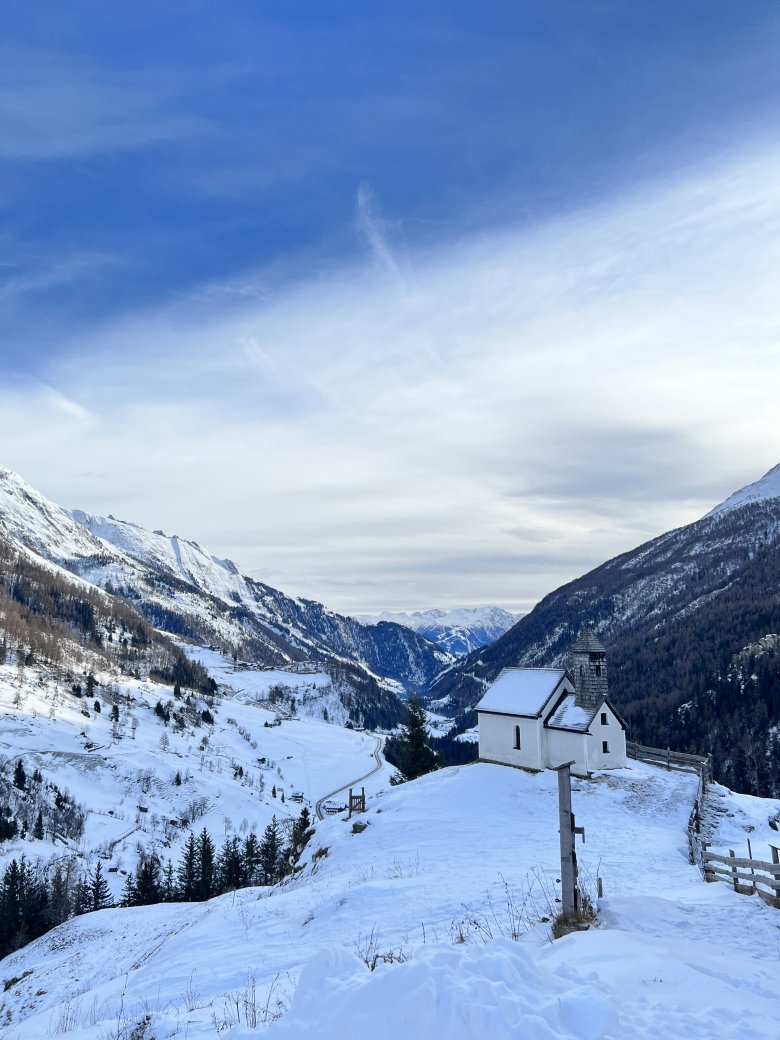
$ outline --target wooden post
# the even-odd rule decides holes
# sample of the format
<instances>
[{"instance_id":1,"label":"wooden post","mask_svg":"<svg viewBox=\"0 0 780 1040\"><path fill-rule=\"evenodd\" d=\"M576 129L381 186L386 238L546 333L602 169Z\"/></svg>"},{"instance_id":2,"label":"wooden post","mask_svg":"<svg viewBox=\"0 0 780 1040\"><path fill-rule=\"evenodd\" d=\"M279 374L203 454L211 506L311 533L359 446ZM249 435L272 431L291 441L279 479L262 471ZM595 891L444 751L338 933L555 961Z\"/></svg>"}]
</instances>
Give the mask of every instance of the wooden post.
<instances>
[{"instance_id":1,"label":"wooden post","mask_svg":"<svg viewBox=\"0 0 780 1040\"><path fill-rule=\"evenodd\" d=\"M597 891L599 900L603 899L603 880L600 875L597 879Z\"/></svg>"},{"instance_id":2,"label":"wooden post","mask_svg":"<svg viewBox=\"0 0 780 1040\"><path fill-rule=\"evenodd\" d=\"M670 770L671 766L671 760L670 749L668 746L666 750L667 756L667 770Z\"/></svg>"},{"instance_id":3,"label":"wooden post","mask_svg":"<svg viewBox=\"0 0 780 1040\"><path fill-rule=\"evenodd\" d=\"M770 844L769 846L771 850L772 862L775 868L772 873L773 881L780 882L780 849L776 846ZM780 900L780 889L772 889L775 900ZM776 906L780 906L780 905L777 901L773 904Z\"/></svg>"},{"instance_id":4,"label":"wooden post","mask_svg":"<svg viewBox=\"0 0 780 1040\"><path fill-rule=\"evenodd\" d=\"M738 891L738 885L737 870L736 866L732 866L731 870L733 877L733 885L734 891ZM734 850L729 850L729 856L733 858L736 856Z\"/></svg>"},{"instance_id":5,"label":"wooden post","mask_svg":"<svg viewBox=\"0 0 780 1040\"><path fill-rule=\"evenodd\" d=\"M748 857L751 861L753 859L752 852L752 848L751 843L749 838L747 838L748 853ZM757 894L758 890L754 879L753 884L753 894ZM755 880L755 870L752 866L751 866L751 874Z\"/></svg>"},{"instance_id":6,"label":"wooden post","mask_svg":"<svg viewBox=\"0 0 780 1040\"><path fill-rule=\"evenodd\" d=\"M576 828L571 803L571 761L556 767L558 778L560 853L561 860L562 912L564 916L574 915L578 908L577 867L575 844L575 833L580 833L584 837L584 828Z\"/></svg>"}]
</instances>

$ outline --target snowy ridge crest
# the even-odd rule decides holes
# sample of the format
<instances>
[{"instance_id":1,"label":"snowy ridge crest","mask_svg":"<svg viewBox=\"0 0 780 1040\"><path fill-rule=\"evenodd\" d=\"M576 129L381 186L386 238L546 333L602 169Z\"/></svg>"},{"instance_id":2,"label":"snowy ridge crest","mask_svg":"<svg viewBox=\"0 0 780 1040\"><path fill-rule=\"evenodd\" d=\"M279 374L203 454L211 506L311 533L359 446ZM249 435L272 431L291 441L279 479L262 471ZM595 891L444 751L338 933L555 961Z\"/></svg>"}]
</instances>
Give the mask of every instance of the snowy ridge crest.
<instances>
[{"instance_id":1,"label":"snowy ridge crest","mask_svg":"<svg viewBox=\"0 0 780 1040\"><path fill-rule=\"evenodd\" d=\"M709 517L738 508L747 504L780 498L780 463L771 469L760 479L736 491L723 502L712 509L706 516Z\"/></svg>"}]
</instances>

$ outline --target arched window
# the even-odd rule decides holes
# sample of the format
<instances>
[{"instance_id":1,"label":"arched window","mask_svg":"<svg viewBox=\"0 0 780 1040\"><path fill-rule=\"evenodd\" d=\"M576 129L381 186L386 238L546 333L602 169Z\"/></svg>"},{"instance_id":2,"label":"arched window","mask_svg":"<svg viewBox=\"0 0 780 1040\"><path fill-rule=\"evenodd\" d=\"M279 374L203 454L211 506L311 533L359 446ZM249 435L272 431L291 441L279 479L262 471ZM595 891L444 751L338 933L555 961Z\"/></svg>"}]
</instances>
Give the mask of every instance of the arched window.
<instances>
[{"instance_id":1,"label":"arched window","mask_svg":"<svg viewBox=\"0 0 780 1040\"><path fill-rule=\"evenodd\" d=\"M515 742L514 747L519 750L521 747L520 726L516 724L514 728Z\"/></svg>"},{"instance_id":2,"label":"arched window","mask_svg":"<svg viewBox=\"0 0 780 1040\"><path fill-rule=\"evenodd\" d=\"M595 667L595 673L597 677L601 677L601 666L602 665L598 664Z\"/></svg>"}]
</instances>

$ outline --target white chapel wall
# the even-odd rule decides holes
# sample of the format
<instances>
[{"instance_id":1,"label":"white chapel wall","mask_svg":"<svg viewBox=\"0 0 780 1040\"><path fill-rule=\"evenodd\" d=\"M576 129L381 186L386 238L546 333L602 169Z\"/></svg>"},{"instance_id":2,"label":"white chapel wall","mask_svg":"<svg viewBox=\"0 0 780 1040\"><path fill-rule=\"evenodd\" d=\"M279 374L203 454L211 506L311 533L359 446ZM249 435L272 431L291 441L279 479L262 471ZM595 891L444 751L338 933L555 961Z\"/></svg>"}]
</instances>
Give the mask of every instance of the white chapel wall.
<instances>
[{"instance_id":1,"label":"white chapel wall","mask_svg":"<svg viewBox=\"0 0 780 1040\"><path fill-rule=\"evenodd\" d=\"M539 720L480 712L478 716L479 732L479 757L485 760L537 770L543 768L540 736L541 724ZM515 725L520 727L521 746L519 750L515 748Z\"/></svg>"}]
</instances>

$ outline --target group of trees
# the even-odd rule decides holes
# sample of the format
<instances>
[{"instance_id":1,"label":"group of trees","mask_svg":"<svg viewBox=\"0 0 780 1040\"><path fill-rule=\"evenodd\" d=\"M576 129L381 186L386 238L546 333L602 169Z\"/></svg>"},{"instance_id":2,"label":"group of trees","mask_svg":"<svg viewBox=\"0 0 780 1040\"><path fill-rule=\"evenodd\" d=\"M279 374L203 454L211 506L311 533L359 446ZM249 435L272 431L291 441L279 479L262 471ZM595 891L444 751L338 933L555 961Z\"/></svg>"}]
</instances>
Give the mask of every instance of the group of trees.
<instances>
[{"instance_id":1,"label":"group of trees","mask_svg":"<svg viewBox=\"0 0 780 1040\"><path fill-rule=\"evenodd\" d=\"M311 818L305 807L298 818L287 828L274 817L259 839L253 831L243 841L236 836L226 838L219 852L205 827L197 837L191 831L178 866L174 868L170 860L164 865L156 854L141 855L135 873L127 878L123 895L123 905L134 906L173 901L202 901L235 889L259 885L274 885L290 872L303 850L310 834Z\"/></svg>"},{"instance_id":2,"label":"group of trees","mask_svg":"<svg viewBox=\"0 0 780 1040\"><path fill-rule=\"evenodd\" d=\"M72 860L60 862L46 868L31 865L23 855L19 860L14 858L6 867L0 881L0 958L18 949L71 917L103 908L111 905L110 892L99 861L90 875L78 872Z\"/></svg>"},{"instance_id":3,"label":"group of trees","mask_svg":"<svg viewBox=\"0 0 780 1040\"><path fill-rule=\"evenodd\" d=\"M60 789L56 784L46 781L39 769L25 770L23 758L18 757L13 765L6 763L0 766L0 842L14 838L19 835L41 840L46 836L78 841L83 833L87 811L67 791Z\"/></svg>"},{"instance_id":4,"label":"group of trees","mask_svg":"<svg viewBox=\"0 0 780 1040\"><path fill-rule=\"evenodd\" d=\"M298 818L288 825L273 819L259 838L252 832L243 841L237 837L227 838L218 853L206 828L196 837L191 831L177 869L168 861L164 868L157 854L142 854L135 871L127 877L122 902L126 906L146 905L168 901L201 901L238 888L276 883L292 871L311 834L309 812L305 807ZM33 865L24 856L10 860L0 879L0 957L5 956L72 917L109 907L113 904L101 861L88 873L79 871L73 859Z\"/></svg>"},{"instance_id":5,"label":"group of trees","mask_svg":"<svg viewBox=\"0 0 780 1040\"><path fill-rule=\"evenodd\" d=\"M698 684L694 695L682 704L670 705L659 697L632 706L631 719L635 733L655 734L655 743L701 754L712 753L714 777L730 788L762 797L780 797L780 648L778 637L767 637L737 655L723 671Z\"/></svg>"}]
</instances>

